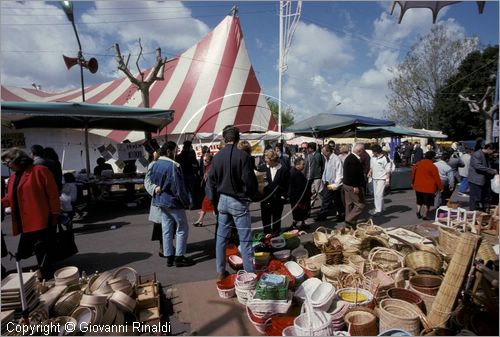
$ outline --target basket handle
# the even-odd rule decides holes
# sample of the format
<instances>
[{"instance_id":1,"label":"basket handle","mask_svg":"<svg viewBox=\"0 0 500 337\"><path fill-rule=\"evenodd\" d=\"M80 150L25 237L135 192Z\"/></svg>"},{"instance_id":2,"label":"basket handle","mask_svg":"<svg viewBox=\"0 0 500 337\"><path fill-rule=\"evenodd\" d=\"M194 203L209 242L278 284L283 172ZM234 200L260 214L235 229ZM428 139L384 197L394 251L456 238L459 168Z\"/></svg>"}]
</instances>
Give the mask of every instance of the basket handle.
<instances>
[{"instance_id":1,"label":"basket handle","mask_svg":"<svg viewBox=\"0 0 500 337\"><path fill-rule=\"evenodd\" d=\"M400 268L393 271L388 274L391 276L394 274L393 280L394 278L395 285L397 285L398 279L400 277L403 272L408 271L410 274L417 275L417 274L413 269L406 267L402 268ZM404 278L403 279L404 281Z\"/></svg>"},{"instance_id":2,"label":"basket handle","mask_svg":"<svg viewBox=\"0 0 500 337\"><path fill-rule=\"evenodd\" d=\"M404 259L404 258L402 254L392 249L391 249L384 247L376 247L372 249L369 254L368 257L369 262L373 262L372 260L377 253L383 252L387 252L397 256L398 259L401 265Z\"/></svg>"},{"instance_id":3,"label":"basket handle","mask_svg":"<svg viewBox=\"0 0 500 337\"><path fill-rule=\"evenodd\" d=\"M316 231L316 232L320 232L325 234L328 235L327 229L323 226L321 226L317 228Z\"/></svg>"}]
</instances>

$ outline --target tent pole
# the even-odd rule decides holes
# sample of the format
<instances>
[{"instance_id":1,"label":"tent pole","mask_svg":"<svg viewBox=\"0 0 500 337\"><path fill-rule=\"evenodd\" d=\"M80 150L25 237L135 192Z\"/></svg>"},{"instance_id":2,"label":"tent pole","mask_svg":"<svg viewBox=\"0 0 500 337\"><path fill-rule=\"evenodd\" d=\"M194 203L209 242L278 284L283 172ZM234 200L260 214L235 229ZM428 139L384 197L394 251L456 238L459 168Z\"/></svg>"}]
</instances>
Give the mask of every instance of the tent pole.
<instances>
[{"instance_id":1,"label":"tent pole","mask_svg":"<svg viewBox=\"0 0 500 337\"><path fill-rule=\"evenodd\" d=\"M85 135L85 146L86 164L86 169L87 177L90 178L90 164L89 151L88 132L88 120L85 120L85 131L84 129Z\"/></svg>"}]
</instances>

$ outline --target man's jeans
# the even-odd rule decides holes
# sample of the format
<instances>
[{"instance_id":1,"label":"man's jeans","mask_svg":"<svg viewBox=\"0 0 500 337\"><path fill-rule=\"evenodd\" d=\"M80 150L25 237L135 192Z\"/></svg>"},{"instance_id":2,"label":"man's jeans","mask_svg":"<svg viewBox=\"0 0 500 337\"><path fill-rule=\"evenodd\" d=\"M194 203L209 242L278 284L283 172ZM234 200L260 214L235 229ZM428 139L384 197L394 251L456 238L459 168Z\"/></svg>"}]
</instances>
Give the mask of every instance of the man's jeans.
<instances>
[{"instance_id":1,"label":"man's jeans","mask_svg":"<svg viewBox=\"0 0 500 337\"><path fill-rule=\"evenodd\" d=\"M235 224L238 231L240 246L244 269L248 272L253 272L253 251L251 235L251 216L249 210L249 203L237 199L227 195L221 194L218 204L218 226L216 240L216 269L218 273L226 272L226 247L231 231L231 227Z\"/></svg>"},{"instance_id":2,"label":"man's jeans","mask_svg":"<svg viewBox=\"0 0 500 337\"><path fill-rule=\"evenodd\" d=\"M162 212L162 227L163 249L163 254L166 256L170 256L174 255L173 246L173 235L176 234L176 249L175 256L183 256L186 251L186 246L189 229L186 214L184 209L161 208ZM176 230L176 223L177 225L177 233Z\"/></svg>"}]
</instances>

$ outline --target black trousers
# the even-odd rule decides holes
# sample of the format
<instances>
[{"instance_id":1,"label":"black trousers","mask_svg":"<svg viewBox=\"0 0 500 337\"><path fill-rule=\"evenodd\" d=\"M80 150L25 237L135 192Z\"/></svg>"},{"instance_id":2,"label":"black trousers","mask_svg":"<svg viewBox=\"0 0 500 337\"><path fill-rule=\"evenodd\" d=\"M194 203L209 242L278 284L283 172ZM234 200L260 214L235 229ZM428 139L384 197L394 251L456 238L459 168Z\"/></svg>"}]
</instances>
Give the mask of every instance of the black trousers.
<instances>
[{"instance_id":1,"label":"black trousers","mask_svg":"<svg viewBox=\"0 0 500 337\"><path fill-rule=\"evenodd\" d=\"M333 191L327 189L325 184L325 187L322 192L322 203L321 208L318 214L327 216L330 208L331 208L333 202L333 207L337 215L341 215L345 213L345 208L344 203L342 199L342 188L338 188L337 190Z\"/></svg>"},{"instance_id":2,"label":"black trousers","mask_svg":"<svg viewBox=\"0 0 500 337\"><path fill-rule=\"evenodd\" d=\"M284 206L284 201L278 198L269 198L261 203L261 217L263 225L264 234L279 233L281 229L281 222L282 214Z\"/></svg>"},{"instance_id":3,"label":"black trousers","mask_svg":"<svg viewBox=\"0 0 500 337\"><path fill-rule=\"evenodd\" d=\"M42 279L48 280L52 278L54 270L53 267L53 260L49 253L50 245L53 244L53 239L55 235L55 226L51 226L51 227L34 232L22 233L19 242L17 253L21 259L26 259L30 257L34 254L35 256L42 275Z\"/></svg>"},{"instance_id":4,"label":"black trousers","mask_svg":"<svg viewBox=\"0 0 500 337\"><path fill-rule=\"evenodd\" d=\"M488 180L483 186L479 185L469 182L469 197L470 195L469 204L469 210L479 210L488 211L490 207L491 201L491 186ZM479 203L483 204L480 207Z\"/></svg>"}]
</instances>

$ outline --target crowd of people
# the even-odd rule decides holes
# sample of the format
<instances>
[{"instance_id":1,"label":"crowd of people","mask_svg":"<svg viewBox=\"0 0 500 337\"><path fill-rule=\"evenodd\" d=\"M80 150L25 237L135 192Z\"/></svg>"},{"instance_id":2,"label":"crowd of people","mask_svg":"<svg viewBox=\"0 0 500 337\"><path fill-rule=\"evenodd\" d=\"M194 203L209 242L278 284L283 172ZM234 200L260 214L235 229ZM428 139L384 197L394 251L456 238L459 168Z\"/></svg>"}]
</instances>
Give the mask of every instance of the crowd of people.
<instances>
[{"instance_id":1,"label":"crowd of people","mask_svg":"<svg viewBox=\"0 0 500 337\"><path fill-rule=\"evenodd\" d=\"M167 260L167 266L185 267L194 265L195 261L185 256L190 227L185 210L195 208L197 198L201 199L201 208L194 226L203 227L207 213L216 217L215 251L217 276L220 280L227 274L225 250L229 240L234 239L238 243L245 271L253 271L252 223L249 204L259 202L263 234L271 236L277 235L284 230L309 228L308 218L323 222L331 216L341 226L355 228L366 207L366 196L369 192L373 197L373 208L368 211L373 217L384 213L384 197L389 189L400 149L396 149L394 161L389 158L389 147L384 144L369 144L337 145L332 141L322 145L313 142L294 147L280 144L266 146L263 156L258 158L252 156L252 147L246 140L241 142L238 127L225 126L222 140L218 154L212 155L208 147L203 147L201 158L197 160L191 141L185 141L180 153L176 143L169 141L156 151L147 169L144 185L151 198L149 219L153 224L152 240L159 240L159 256ZM54 150L34 144L29 155L16 147L2 153L2 161L12 172L1 206L11 208L13 233L22 235L17 252L22 259L35 254L43 276L49 278L51 271L51 258L47 248L61 212L72 213L77 194L74 176L70 173L62 174L61 165ZM417 144L403 142L402 164L412 167L412 188L416 191L417 217L427 221L430 210L446 203L455 189L459 186L460 196L470 196L470 210L488 210L491 204L490 180L498 173L498 144L478 144L477 149L469 150L455 143L449 148L437 152L431 143L423 149ZM282 227L284 205L290 203L293 221L290 227ZM99 176L114 169L99 157L94 173ZM313 216L312 210L316 202L321 203Z\"/></svg>"}]
</instances>

